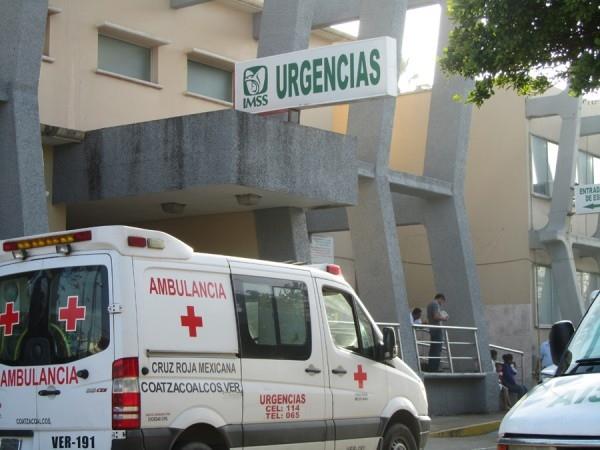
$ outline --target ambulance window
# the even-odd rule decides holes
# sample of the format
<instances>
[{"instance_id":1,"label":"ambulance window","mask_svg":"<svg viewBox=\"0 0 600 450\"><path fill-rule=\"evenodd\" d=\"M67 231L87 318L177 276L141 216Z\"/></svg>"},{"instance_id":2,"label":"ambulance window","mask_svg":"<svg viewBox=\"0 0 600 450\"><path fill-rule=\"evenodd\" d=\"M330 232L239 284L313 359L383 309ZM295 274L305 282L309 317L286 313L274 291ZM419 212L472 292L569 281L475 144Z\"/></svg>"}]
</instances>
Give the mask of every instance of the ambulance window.
<instances>
[{"instance_id":1,"label":"ambulance window","mask_svg":"<svg viewBox=\"0 0 600 450\"><path fill-rule=\"evenodd\" d=\"M297 281L255 277L241 276L234 278L234 284L241 343L242 357L251 358L305 360L309 358L311 353L310 318L307 289L305 284Z\"/></svg>"},{"instance_id":2,"label":"ambulance window","mask_svg":"<svg viewBox=\"0 0 600 450\"><path fill-rule=\"evenodd\" d=\"M29 365L59 364L77 360L101 351L109 346L108 291L107 268L100 266L80 266L27 272L0 278L0 363L14 366Z\"/></svg>"},{"instance_id":3,"label":"ambulance window","mask_svg":"<svg viewBox=\"0 0 600 450\"><path fill-rule=\"evenodd\" d=\"M355 325L352 305L351 300L339 291L324 289L323 295L329 327L334 342L336 346L355 352L359 352L359 343Z\"/></svg>"},{"instance_id":4,"label":"ambulance window","mask_svg":"<svg viewBox=\"0 0 600 450\"><path fill-rule=\"evenodd\" d=\"M336 346L349 350L371 359L375 358L375 337L373 327L367 315L357 302L356 303L351 295L326 287L323 291L323 295L328 322L332 338Z\"/></svg>"}]
</instances>

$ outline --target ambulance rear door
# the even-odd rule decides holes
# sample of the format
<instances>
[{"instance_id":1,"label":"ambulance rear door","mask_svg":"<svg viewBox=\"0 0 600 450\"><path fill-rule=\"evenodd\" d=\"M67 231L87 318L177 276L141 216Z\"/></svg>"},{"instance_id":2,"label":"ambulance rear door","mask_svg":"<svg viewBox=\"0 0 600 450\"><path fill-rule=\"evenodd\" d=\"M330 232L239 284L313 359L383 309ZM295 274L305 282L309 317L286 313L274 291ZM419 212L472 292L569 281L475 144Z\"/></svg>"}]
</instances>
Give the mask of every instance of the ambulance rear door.
<instances>
[{"instance_id":1,"label":"ambulance rear door","mask_svg":"<svg viewBox=\"0 0 600 450\"><path fill-rule=\"evenodd\" d=\"M37 390L31 383L25 384L23 380L24 374L35 369L20 362L15 350L21 338L27 331L27 321L25 316L28 312L30 307L30 299L25 295L19 293L26 290L27 286L26 282L27 278L21 271L34 272L41 269L41 262L35 261L26 263L16 263L0 267L0 445L9 448L10 444L17 448L19 444L26 449L31 449L33 445L33 429L37 420Z\"/></svg>"},{"instance_id":2,"label":"ambulance rear door","mask_svg":"<svg viewBox=\"0 0 600 450\"><path fill-rule=\"evenodd\" d=\"M86 255L48 258L22 265L22 272L0 278L0 292L15 294L20 311L18 337L7 342L8 349L3 351L3 358L11 359L12 368L3 370L21 370L24 376L15 378L16 383L33 390L36 406L35 420L32 429L39 449L67 448L76 449L97 449L110 448L112 436L111 404L112 365L114 358L111 317L108 308L113 296L113 267L110 254L103 253ZM31 413L15 420L30 419Z\"/></svg>"}]
</instances>

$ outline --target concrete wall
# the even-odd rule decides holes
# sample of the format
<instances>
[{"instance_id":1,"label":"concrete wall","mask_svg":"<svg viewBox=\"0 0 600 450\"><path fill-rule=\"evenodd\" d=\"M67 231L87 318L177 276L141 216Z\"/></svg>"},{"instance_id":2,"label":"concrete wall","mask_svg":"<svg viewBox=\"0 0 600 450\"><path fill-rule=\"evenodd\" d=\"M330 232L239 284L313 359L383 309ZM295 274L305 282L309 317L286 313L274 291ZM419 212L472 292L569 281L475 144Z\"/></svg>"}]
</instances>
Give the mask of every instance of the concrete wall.
<instances>
[{"instance_id":1,"label":"concrete wall","mask_svg":"<svg viewBox=\"0 0 600 450\"><path fill-rule=\"evenodd\" d=\"M256 238L256 232L254 216L252 212L242 213L207 215L187 218L135 223L131 225L163 231L178 237L199 252L221 254L252 258L258 258L258 248Z\"/></svg>"}]
</instances>

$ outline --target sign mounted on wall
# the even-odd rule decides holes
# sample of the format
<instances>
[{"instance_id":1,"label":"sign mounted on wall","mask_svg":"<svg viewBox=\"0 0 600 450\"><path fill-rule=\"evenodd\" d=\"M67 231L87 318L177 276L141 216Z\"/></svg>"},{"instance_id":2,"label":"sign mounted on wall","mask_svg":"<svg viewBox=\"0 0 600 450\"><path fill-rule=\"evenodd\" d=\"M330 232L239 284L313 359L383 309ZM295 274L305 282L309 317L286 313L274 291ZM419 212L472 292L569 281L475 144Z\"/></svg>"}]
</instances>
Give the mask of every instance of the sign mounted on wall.
<instances>
[{"instance_id":1,"label":"sign mounted on wall","mask_svg":"<svg viewBox=\"0 0 600 450\"><path fill-rule=\"evenodd\" d=\"M591 184L589 185L583 185L575 186L575 208L576 214L587 214L600 212L600 185L596 184Z\"/></svg>"},{"instance_id":2,"label":"sign mounted on wall","mask_svg":"<svg viewBox=\"0 0 600 450\"><path fill-rule=\"evenodd\" d=\"M283 54L243 62L235 64L235 108L240 111L256 113L349 102L369 98L397 95L397 65L396 40L388 36L343 44L333 45Z\"/></svg>"}]
</instances>

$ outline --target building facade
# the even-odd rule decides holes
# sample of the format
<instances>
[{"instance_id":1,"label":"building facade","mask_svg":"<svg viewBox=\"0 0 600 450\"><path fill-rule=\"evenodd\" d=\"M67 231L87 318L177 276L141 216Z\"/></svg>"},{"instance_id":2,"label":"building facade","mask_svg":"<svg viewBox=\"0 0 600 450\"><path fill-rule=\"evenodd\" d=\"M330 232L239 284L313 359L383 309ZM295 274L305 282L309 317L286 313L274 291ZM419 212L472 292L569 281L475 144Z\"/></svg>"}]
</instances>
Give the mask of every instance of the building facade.
<instances>
[{"instance_id":1,"label":"building facade","mask_svg":"<svg viewBox=\"0 0 600 450\"><path fill-rule=\"evenodd\" d=\"M566 316L550 269L553 257L536 233L548 223L558 152L560 121L557 117L528 118L526 100L502 91L478 110L450 101L452 93L470 88L469 81L455 79L436 84L433 89L360 104L321 107L270 117L246 115L233 110L232 74L235 61L347 41L350 37L331 30L325 25L361 17L361 38L383 34L401 37L406 1L386 0L373 9L367 1L276 0L269 11L260 0L147 0L107 1L25 0L11 11L24 23L36 14L46 20L45 34L38 35L41 62L32 57L14 67L29 84L18 92L26 102L39 101L39 121L26 109L7 112L16 136L24 134L20 127L42 125L43 164L35 162L35 142L21 142L30 160L5 158L4 196L0 201L23 212L21 222L0 221L1 237L116 223L158 229L173 234L199 251L268 259L310 261L309 235L334 237L335 259L378 319L401 322L408 363L417 364L408 324L409 307L424 307L437 291L444 291L449 299L450 325L479 327L482 349L489 343L525 351L523 372L527 383L534 383L538 348L552 322ZM450 382L429 380L430 398L435 399L450 386L463 398L471 387L481 401L460 407L471 412L494 408L496 381L486 350L483 354L484 377ZM576 181L582 184L600 180L600 138L592 133L578 141ZM600 281L593 245L578 240L572 260L583 300ZM568 216L568 227L579 236L596 237L597 218ZM32 48L26 29L2 27L6 36L15 35L15 48ZM581 116L597 115L598 104L583 104ZM0 56L1 61L22 61L18 51ZM453 408L432 401L434 410L449 413ZM448 31L448 21L442 21L441 48ZM13 186L31 185L35 192L24 193ZM43 29L43 20L29 24L32 30ZM433 2L415 0L408 5L414 7ZM39 88L33 74L39 64Z\"/></svg>"}]
</instances>

